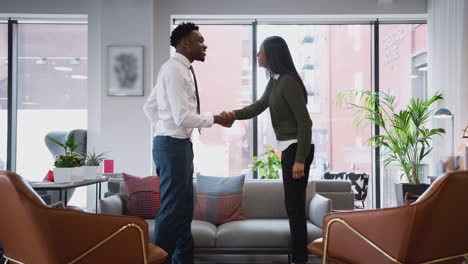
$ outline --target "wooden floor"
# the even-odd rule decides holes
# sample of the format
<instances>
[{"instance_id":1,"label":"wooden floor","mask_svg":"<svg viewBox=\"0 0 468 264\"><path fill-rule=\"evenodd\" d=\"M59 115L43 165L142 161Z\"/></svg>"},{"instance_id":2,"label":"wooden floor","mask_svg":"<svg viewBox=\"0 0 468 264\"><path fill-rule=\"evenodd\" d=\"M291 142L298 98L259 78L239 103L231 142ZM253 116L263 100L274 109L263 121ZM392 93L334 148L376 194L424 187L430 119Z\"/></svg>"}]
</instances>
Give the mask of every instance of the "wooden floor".
<instances>
[{"instance_id":1,"label":"wooden floor","mask_svg":"<svg viewBox=\"0 0 468 264\"><path fill-rule=\"evenodd\" d=\"M195 264L288 264L288 259L286 255L223 255L217 254L213 255L209 254L203 255L199 254L195 256ZM306 264L322 264L321 259L313 256L309 256L309 260Z\"/></svg>"}]
</instances>

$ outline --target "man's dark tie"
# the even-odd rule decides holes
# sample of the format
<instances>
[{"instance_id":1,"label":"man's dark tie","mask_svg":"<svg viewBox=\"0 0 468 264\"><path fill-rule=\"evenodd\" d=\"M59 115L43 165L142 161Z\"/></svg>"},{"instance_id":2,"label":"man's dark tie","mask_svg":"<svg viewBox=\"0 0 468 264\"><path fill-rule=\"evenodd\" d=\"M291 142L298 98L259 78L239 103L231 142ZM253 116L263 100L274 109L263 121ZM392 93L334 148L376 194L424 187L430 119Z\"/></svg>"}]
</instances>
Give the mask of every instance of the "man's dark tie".
<instances>
[{"instance_id":1,"label":"man's dark tie","mask_svg":"<svg viewBox=\"0 0 468 264\"><path fill-rule=\"evenodd\" d=\"M195 93L197 104L197 114L200 114L200 102L198 88L196 77L195 73L193 69L193 68L192 64L189 68L192 73L194 79L195 89ZM201 134L201 128L198 128L199 133Z\"/></svg>"},{"instance_id":2,"label":"man's dark tie","mask_svg":"<svg viewBox=\"0 0 468 264\"><path fill-rule=\"evenodd\" d=\"M197 83L196 76L195 74L192 66L189 67L189 68L193 75L195 86L195 94L197 102L197 114L200 114L200 102L198 88Z\"/></svg>"}]
</instances>

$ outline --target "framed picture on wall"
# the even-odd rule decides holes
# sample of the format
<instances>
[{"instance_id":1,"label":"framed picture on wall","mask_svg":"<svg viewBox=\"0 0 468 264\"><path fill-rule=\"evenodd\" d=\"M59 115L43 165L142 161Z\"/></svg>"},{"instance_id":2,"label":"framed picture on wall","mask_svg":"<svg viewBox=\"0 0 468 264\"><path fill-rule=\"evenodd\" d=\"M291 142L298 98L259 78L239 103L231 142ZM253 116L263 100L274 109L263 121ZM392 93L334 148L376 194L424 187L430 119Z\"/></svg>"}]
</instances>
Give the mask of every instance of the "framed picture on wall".
<instances>
[{"instance_id":1,"label":"framed picture on wall","mask_svg":"<svg viewBox=\"0 0 468 264\"><path fill-rule=\"evenodd\" d=\"M120 45L118 46L108 46L107 52L108 56L108 96L144 96L143 61L143 46L126 46Z\"/></svg>"}]
</instances>

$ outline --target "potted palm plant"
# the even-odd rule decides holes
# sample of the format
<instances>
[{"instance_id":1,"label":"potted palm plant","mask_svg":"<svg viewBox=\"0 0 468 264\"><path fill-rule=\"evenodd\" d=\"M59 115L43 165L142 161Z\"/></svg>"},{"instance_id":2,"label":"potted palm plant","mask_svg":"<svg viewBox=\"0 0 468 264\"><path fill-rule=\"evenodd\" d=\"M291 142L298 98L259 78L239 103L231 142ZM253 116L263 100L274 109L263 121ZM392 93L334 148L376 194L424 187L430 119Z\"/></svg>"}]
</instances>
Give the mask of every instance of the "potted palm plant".
<instances>
[{"instance_id":1,"label":"potted palm plant","mask_svg":"<svg viewBox=\"0 0 468 264\"><path fill-rule=\"evenodd\" d=\"M358 127L370 122L379 126L382 134L372 136L369 140L370 146L374 148L380 147L383 165L386 167L392 164L397 166L401 169L400 179L405 179L407 183L396 184L395 187L396 196L398 205L403 205L404 201L404 197L407 192L417 195L421 194L427 189L428 185L421 183L421 168L428 165L424 163L425 158L432 152L431 140L433 136L445 133L445 129L439 128L430 129L425 126L432 115L431 105L435 102L443 99L441 94L437 93L427 100L411 98L409 104L405 106L400 110L397 109L395 96L385 92L374 93L366 90L347 90L340 92L337 96L338 105L344 102L356 110L358 114L354 121L354 125Z\"/></svg>"}]
</instances>

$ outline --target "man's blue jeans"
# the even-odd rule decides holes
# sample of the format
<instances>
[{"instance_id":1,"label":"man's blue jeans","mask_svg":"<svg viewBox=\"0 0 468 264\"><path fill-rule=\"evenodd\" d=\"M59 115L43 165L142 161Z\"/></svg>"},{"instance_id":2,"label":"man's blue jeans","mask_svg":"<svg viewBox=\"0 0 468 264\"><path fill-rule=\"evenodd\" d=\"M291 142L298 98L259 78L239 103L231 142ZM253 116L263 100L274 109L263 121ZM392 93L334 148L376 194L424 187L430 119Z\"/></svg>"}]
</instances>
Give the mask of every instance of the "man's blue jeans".
<instances>
[{"instance_id":1,"label":"man's blue jeans","mask_svg":"<svg viewBox=\"0 0 468 264\"><path fill-rule=\"evenodd\" d=\"M166 136L155 136L153 144L153 156L156 167L156 171L160 179L160 186L161 202L159 210L156 216L155 227L155 239L154 243L166 251L170 255L165 263L181 264L190 264L194 263L193 256L193 241L191 231L191 224L194 206L193 193L193 150L191 141L188 139L179 139Z\"/></svg>"}]
</instances>

